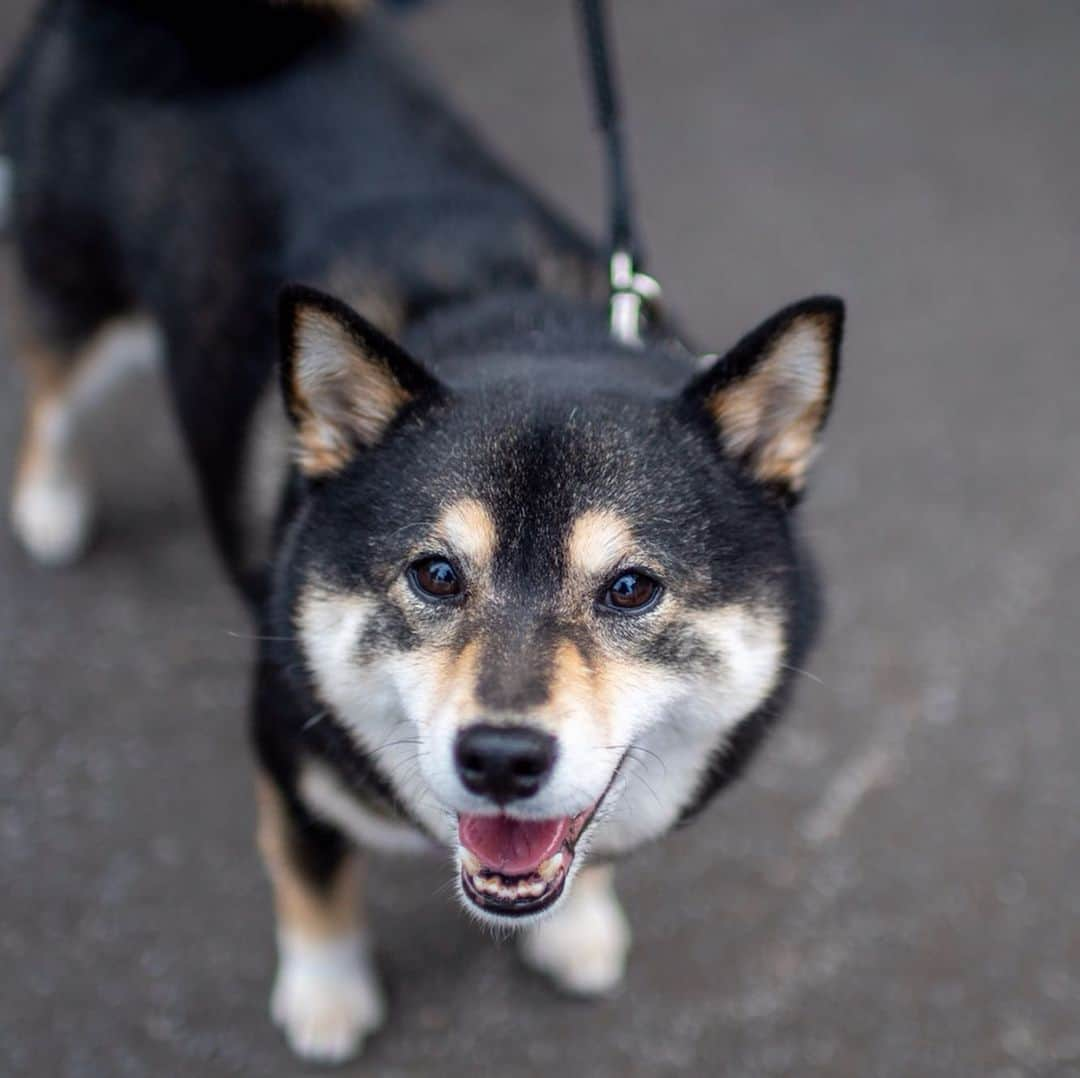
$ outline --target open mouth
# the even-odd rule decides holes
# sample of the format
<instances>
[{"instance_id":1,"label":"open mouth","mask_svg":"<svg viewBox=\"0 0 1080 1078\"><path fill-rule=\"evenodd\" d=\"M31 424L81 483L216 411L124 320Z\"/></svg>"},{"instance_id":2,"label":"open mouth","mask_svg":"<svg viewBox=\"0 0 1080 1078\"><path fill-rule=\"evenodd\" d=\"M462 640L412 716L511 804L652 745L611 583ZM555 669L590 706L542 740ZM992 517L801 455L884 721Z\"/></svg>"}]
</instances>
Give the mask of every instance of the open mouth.
<instances>
[{"instance_id":1,"label":"open mouth","mask_svg":"<svg viewBox=\"0 0 1080 1078\"><path fill-rule=\"evenodd\" d=\"M541 912L555 903L563 892L579 839L594 819L600 806L614 786L626 756L625 752L614 769L606 788L592 805L576 815L542 820L533 820L502 815L458 814L460 877L463 892L474 905L486 912L508 917L526 916Z\"/></svg>"},{"instance_id":2,"label":"open mouth","mask_svg":"<svg viewBox=\"0 0 1080 1078\"><path fill-rule=\"evenodd\" d=\"M480 909L505 916L520 916L537 913L554 903L561 894L574 856L576 843L595 811L596 804L577 815L544 820L530 820L501 815L459 814L461 879L464 893Z\"/></svg>"}]
</instances>

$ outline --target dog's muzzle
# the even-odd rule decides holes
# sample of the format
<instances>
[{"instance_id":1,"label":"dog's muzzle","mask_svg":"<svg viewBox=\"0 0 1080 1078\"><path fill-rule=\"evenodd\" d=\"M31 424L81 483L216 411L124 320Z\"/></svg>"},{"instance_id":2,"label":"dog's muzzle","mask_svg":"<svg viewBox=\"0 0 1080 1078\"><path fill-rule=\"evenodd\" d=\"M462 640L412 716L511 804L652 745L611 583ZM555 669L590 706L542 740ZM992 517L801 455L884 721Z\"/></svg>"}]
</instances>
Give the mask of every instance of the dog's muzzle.
<instances>
[{"instance_id":1,"label":"dog's muzzle","mask_svg":"<svg viewBox=\"0 0 1080 1078\"><path fill-rule=\"evenodd\" d=\"M558 901L568 879L578 843L614 781L615 774L602 795L589 807L574 815L540 819L512 815L512 804L529 800L546 784L554 767L558 749L555 737L527 726L477 724L462 730L455 745L455 763L461 783L472 793L487 799L503 810L499 814L458 813L458 830L461 889L465 898L484 913L504 917L520 917L538 914Z\"/></svg>"}]
</instances>

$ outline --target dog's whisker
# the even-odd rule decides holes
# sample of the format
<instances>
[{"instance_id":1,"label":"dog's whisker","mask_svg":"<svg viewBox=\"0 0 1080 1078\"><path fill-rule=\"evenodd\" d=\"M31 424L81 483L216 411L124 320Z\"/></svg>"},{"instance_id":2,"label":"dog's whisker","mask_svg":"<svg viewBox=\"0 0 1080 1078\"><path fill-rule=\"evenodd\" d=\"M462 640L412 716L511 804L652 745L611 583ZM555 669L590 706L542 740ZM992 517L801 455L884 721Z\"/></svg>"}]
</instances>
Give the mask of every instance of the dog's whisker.
<instances>
[{"instance_id":1,"label":"dog's whisker","mask_svg":"<svg viewBox=\"0 0 1080 1078\"><path fill-rule=\"evenodd\" d=\"M666 776L668 770L665 760L657 753L642 746L630 746L627 750L627 754L631 760L643 763L633 754L639 752L643 752L657 761Z\"/></svg>"},{"instance_id":2,"label":"dog's whisker","mask_svg":"<svg viewBox=\"0 0 1080 1078\"><path fill-rule=\"evenodd\" d=\"M809 671L794 665L783 663L779 663L781 667L801 675L818 684L824 686L825 682L821 678Z\"/></svg>"},{"instance_id":3,"label":"dog's whisker","mask_svg":"<svg viewBox=\"0 0 1080 1078\"><path fill-rule=\"evenodd\" d=\"M224 630L225 635L235 639L266 642L294 642L297 638L294 636L269 636L256 634L244 633L232 630Z\"/></svg>"},{"instance_id":4,"label":"dog's whisker","mask_svg":"<svg viewBox=\"0 0 1080 1078\"><path fill-rule=\"evenodd\" d=\"M419 783L422 779L422 772L419 760L416 756L410 756L397 764L388 775L388 779L392 785L404 788L415 782Z\"/></svg>"},{"instance_id":5,"label":"dog's whisker","mask_svg":"<svg viewBox=\"0 0 1080 1078\"><path fill-rule=\"evenodd\" d=\"M435 887L431 894L432 899L441 899L448 891L455 890L459 882L453 873L450 877Z\"/></svg>"},{"instance_id":6,"label":"dog's whisker","mask_svg":"<svg viewBox=\"0 0 1080 1078\"><path fill-rule=\"evenodd\" d=\"M636 752L643 752L652 757L659 763L666 775L667 771L667 765L661 756L654 751L642 745L634 743L621 744L602 746L597 746L602 751L620 751L632 758L632 754Z\"/></svg>"},{"instance_id":7,"label":"dog's whisker","mask_svg":"<svg viewBox=\"0 0 1080 1078\"><path fill-rule=\"evenodd\" d=\"M423 520L406 524L392 530L389 534L395 537L406 531L414 530L418 531L428 529L434 526L438 522L433 518Z\"/></svg>"},{"instance_id":8,"label":"dog's whisker","mask_svg":"<svg viewBox=\"0 0 1080 1078\"><path fill-rule=\"evenodd\" d=\"M328 712L324 710L312 716L305 721L301 728L301 732L306 732L328 716Z\"/></svg>"},{"instance_id":9,"label":"dog's whisker","mask_svg":"<svg viewBox=\"0 0 1080 1078\"><path fill-rule=\"evenodd\" d=\"M394 730L398 728L403 723L397 723L391 730L388 735L388 739L377 746L370 749L365 750L365 754L370 757L374 757L391 748L398 746L411 744L416 745L421 744L421 738L417 737L406 737L390 740Z\"/></svg>"},{"instance_id":10,"label":"dog's whisker","mask_svg":"<svg viewBox=\"0 0 1080 1078\"><path fill-rule=\"evenodd\" d=\"M373 757L392 748L403 745L417 745L421 743L420 738L403 738L383 744L367 752L368 757Z\"/></svg>"},{"instance_id":11,"label":"dog's whisker","mask_svg":"<svg viewBox=\"0 0 1080 1078\"><path fill-rule=\"evenodd\" d=\"M655 790L645 777L641 769L641 765L639 761L631 761L637 765L635 768L628 768L626 772L628 778L634 778L641 782L656 802L658 806L662 807L662 803L658 795Z\"/></svg>"},{"instance_id":12,"label":"dog's whisker","mask_svg":"<svg viewBox=\"0 0 1080 1078\"><path fill-rule=\"evenodd\" d=\"M386 734L385 740L377 746L363 750L368 757L374 757L386 749L402 744L413 743L419 743L420 738L403 738L391 741L396 731L409 723L409 718L401 718L390 727Z\"/></svg>"}]
</instances>

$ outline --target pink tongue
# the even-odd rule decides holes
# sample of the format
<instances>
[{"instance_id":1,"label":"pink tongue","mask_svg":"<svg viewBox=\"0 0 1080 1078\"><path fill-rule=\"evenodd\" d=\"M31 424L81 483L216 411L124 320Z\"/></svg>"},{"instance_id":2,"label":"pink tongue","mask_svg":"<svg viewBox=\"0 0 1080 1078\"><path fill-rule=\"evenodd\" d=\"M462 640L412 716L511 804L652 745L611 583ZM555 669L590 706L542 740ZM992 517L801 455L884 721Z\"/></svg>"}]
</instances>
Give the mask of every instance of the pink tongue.
<instances>
[{"instance_id":1,"label":"pink tongue","mask_svg":"<svg viewBox=\"0 0 1080 1078\"><path fill-rule=\"evenodd\" d=\"M533 871L545 860L555 853L563 843L570 825L569 817L539 821L518 819L505 816L489 816L460 814L459 819L459 837L461 844L473 854L486 868L507 875L522 875Z\"/></svg>"}]
</instances>

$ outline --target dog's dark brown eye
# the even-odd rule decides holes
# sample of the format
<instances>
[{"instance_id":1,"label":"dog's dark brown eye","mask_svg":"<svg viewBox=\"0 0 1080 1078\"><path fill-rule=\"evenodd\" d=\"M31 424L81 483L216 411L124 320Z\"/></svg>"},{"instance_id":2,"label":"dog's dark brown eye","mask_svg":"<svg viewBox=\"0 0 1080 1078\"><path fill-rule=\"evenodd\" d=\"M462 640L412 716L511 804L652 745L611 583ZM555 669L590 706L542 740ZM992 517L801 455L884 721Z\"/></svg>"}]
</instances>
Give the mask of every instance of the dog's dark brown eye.
<instances>
[{"instance_id":1,"label":"dog's dark brown eye","mask_svg":"<svg viewBox=\"0 0 1080 1078\"><path fill-rule=\"evenodd\" d=\"M410 575L417 589L424 594L436 598L447 598L459 595L462 589L458 574L450 562L443 558L431 557L416 561L410 568Z\"/></svg>"},{"instance_id":2,"label":"dog's dark brown eye","mask_svg":"<svg viewBox=\"0 0 1080 1078\"><path fill-rule=\"evenodd\" d=\"M651 605L658 597L662 589L657 581L642 572L630 571L621 574L608 585L603 599L607 606L620 610L639 611Z\"/></svg>"}]
</instances>

